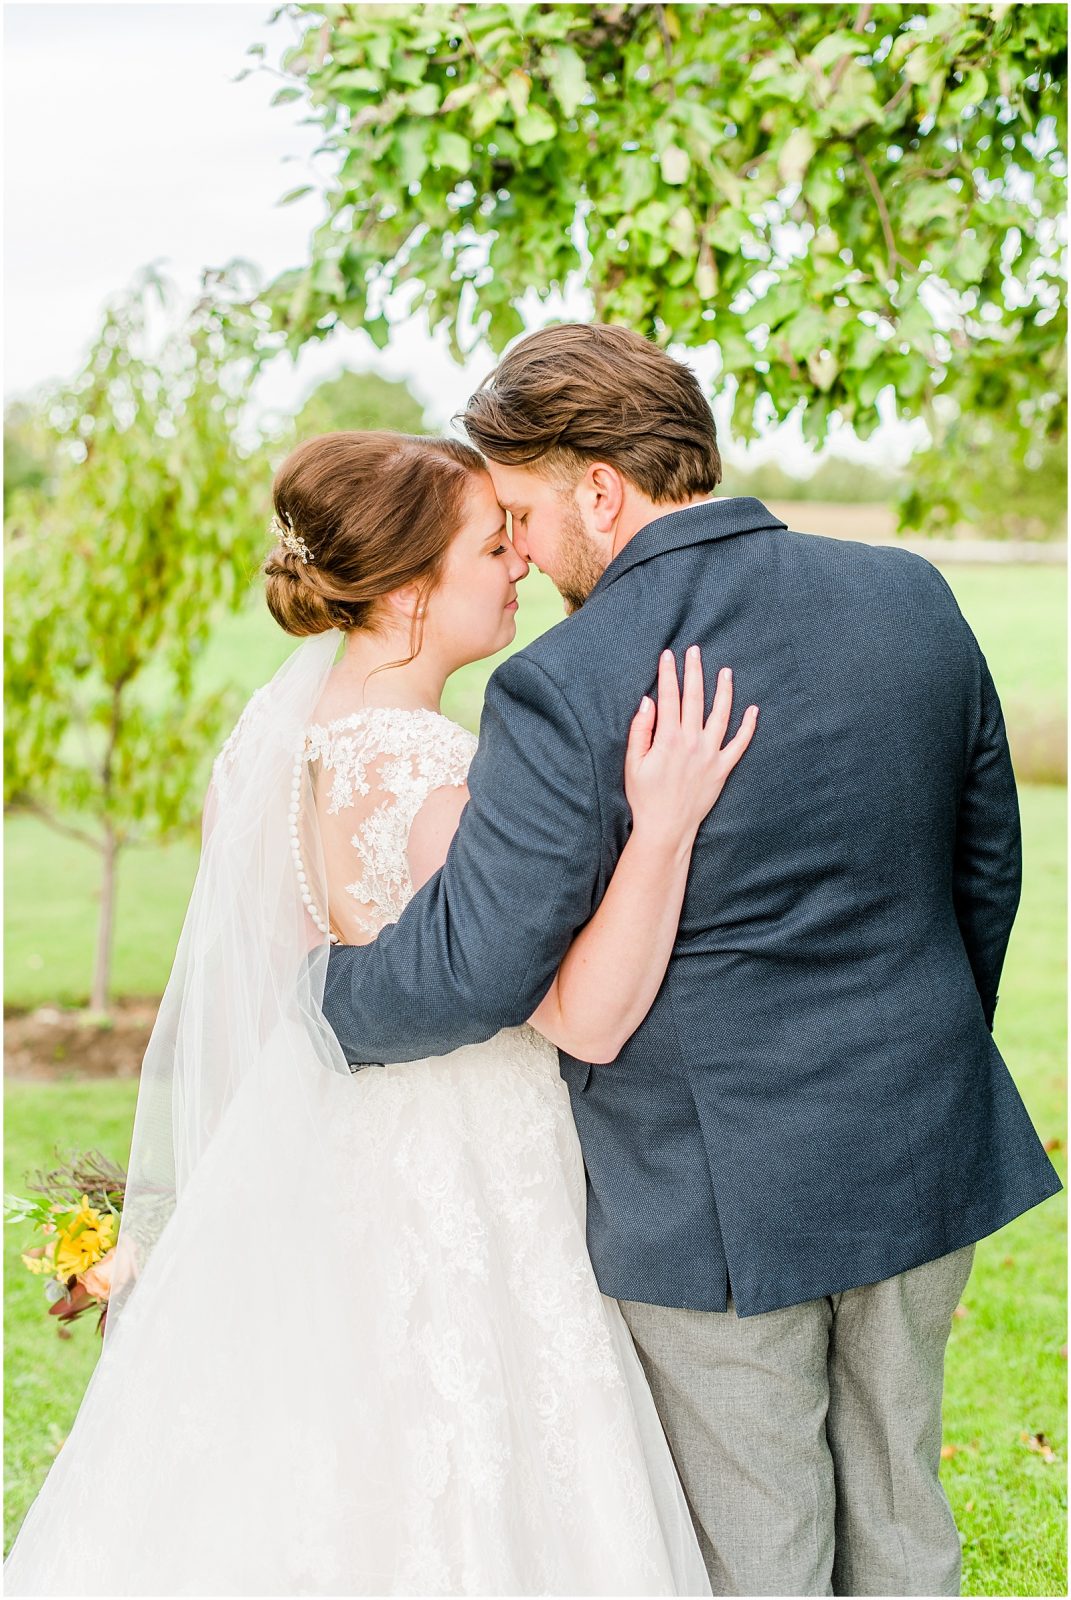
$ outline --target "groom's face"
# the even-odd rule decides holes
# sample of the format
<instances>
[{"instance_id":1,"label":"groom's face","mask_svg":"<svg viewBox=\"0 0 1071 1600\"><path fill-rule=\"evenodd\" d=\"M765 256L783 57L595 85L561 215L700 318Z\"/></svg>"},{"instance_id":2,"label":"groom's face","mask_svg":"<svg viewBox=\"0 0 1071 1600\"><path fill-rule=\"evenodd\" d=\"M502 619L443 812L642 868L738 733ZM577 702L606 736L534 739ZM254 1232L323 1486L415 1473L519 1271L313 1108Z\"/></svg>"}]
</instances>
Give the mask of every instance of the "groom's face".
<instances>
[{"instance_id":1,"label":"groom's face","mask_svg":"<svg viewBox=\"0 0 1071 1600\"><path fill-rule=\"evenodd\" d=\"M576 611L591 593L606 566L581 512L574 491L563 489L530 468L489 462L488 468L499 502L511 516L511 536L518 554L548 576L561 594L568 612Z\"/></svg>"}]
</instances>

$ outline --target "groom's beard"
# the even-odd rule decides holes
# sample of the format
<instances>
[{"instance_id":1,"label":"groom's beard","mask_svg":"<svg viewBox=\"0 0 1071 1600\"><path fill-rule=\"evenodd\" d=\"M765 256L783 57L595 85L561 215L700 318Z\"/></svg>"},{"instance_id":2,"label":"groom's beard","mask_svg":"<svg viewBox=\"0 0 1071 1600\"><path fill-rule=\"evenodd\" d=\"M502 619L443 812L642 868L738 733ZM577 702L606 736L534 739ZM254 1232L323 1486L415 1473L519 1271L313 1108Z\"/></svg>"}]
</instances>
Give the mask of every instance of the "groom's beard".
<instances>
[{"instance_id":1,"label":"groom's beard","mask_svg":"<svg viewBox=\"0 0 1071 1600\"><path fill-rule=\"evenodd\" d=\"M564 601L567 614L571 614L580 608L589 596L605 570L588 536L574 499L565 503L559 543L558 571L553 575L553 580Z\"/></svg>"}]
</instances>

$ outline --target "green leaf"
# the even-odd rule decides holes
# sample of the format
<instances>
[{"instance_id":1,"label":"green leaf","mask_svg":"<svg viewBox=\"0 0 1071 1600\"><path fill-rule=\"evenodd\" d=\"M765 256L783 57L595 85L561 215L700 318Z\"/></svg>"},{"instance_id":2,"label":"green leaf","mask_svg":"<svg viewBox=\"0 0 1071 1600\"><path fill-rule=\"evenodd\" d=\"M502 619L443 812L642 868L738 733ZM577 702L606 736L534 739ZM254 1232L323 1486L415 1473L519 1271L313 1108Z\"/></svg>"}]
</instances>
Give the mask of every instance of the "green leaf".
<instances>
[{"instance_id":1,"label":"green leaf","mask_svg":"<svg viewBox=\"0 0 1071 1600\"><path fill-rule=\"evenodd\" d=\"M671 144L662 152L660 163L662 179L667 185L678 186L687 182L691 167L690 159L686 150L675 144Z\"/></svg>"},{"instance_id":2,"label":"green leaf","mask_svg":"<svg viewBox=\"0 0 1071 1600\"><path fill-rule=\"evenodd\" d=\"M406 51L397 51L391 59L391 71L396 86L417 87L424 82L428 61L426 57Z\"/></svg>"},{"instance_id":3,"label":"green leaf","mask_svg":"<svg viewBox=\"0 0 1071 1600\"><path fill-rule=\"evenodd\" d=\"M813 353L807 357L807 369L812 381L820 392L827 392L832 386L838 376L839 368L837 361L828 348Z\"/></svg>"},{"instance_id":4,"label":"green leaf","mask_svg":"<svg viewBox=\"0 0 1071 1600\"><path fill-rule=\"evenodd\" d=\"M815 152L816 144L813 136L807 128L797 127L791 131L781 148L778 158L778 171L783 183L792 184L800 182Z\"/></svg>"},{"instance_id":5,"label":"green leaf","mask_svg":"<svg viewBox=\"0 0 1071 1600\"><path fill-rule=\"evenodd\" d=\"M668 206L664 202L655 200L644 205L633 216L633 227L638 232L656 237L665 227L669 214Z\"/></svg>"},{"instance_id":6,"label":"green leaf","mask_svg":"<svg viewBox=\"0 0 1071 1600\"><path fill-rule=\"evenodd\" d=\"M470 125L473 136L478 138L484 134L499 121L507 103L507 93L503 87L495 86L484 93L474 104L470 117Z\"/></svg>"},{"instance_id":7,"label":"green leaf","mask_svg":"<svg viewBox=\"0 0 1071 1600\"><path fill-rule=\"evenodd\" d=\"M667 228L667 240L673 250L680 256L693 257L696 245L696 224L692 213L687 206L681 205L674 212L669 220Z\"/></svg>"},{"instance_id":8,"label":"green leaf","mask_svg":"<svg viewBox=\"0 0 1071 1600\"><path fill-rule=\"evenodd\" d=\"M406 187L420 181L428 167L430 158L427 146L428 130L420 123L406 123L399 127L393 142L393 160L402 182Z\"/></svg>"},{"instance_id":9,"label":"green leaf","mask_svg":"<svg viewBox=\"0 0 1071 1600\"><path fill-rule=\"evenodd\" d=\"M901 210L901 216L904 223L913 229L923 229L934 219L947 216L956 198L945 184L916 179L912 182Z\"/></svg>"},{"instance_id":10,"label":"green leaf","mask_svg":"<svg viewBox=\"0 0 1071 1600\"><path fill-rule=\"evenodd\" d=\"M702 300L713 300L717 294L718 282L717 270L713 261L700 262L696 270L695 279L696 290Z\"/></svg>"},{"instance_id":11,"label":"green leaf","mask_svg":"<svg viewBox=\"0 0 1071 1600\"><path fill-rule=\"evenodd\" d=\"M546 142L554 138L558 130L553 119L545 109L537 105L532 105L523 115L518 118L515 127L517 137L521 144L527 147Z\"/></svg>"},{"instance_id":12,"label":"green leaf","mask_svg":"<svg viewBox=\"0 0 1071 1600\"><path fill-rule=\"evenodd\" d=\"M847 31L838 31L823 38L809 55L809 60L816 66L822 68L832 65L846 55L866 54L873 50L875 43L874 39Z\"/></svg>"},{"instance_id":13,"label":"green leaf","mask_svg":"<svg viewBox=\"0 0 1071 1600\"><path fill-rule=\"evenodd\" d=\"M529 101L531 89L531 79L528 74L519 70L511 71L506 81L505 88L506 96L514 112L515 118L520 119L526 112Z\"/></svg>"},{"instance_id":14,"label":"green leaf","mask_svg":"<svg viewBox=\"0 0 1071 1600\"><path fill-rule=\"evenodd\" d=\"M279 207L291 204L301 198L305 195L313 191L313 186L309 184L305 184L295 188L285 193L278 202Z\"/></svg>"},{"instance_id":15,"label":"green leaf","mask_svg":"<svg viewBox=\"0 0 1071 1600\"><path fill-rule=\"evenodd\" d=\"M412 116L430 117L439 109L440 93L438 86L434 84L424 84L406 97L406 105L409 112Z\"/></svg>"},{"instance_id":16,"label":"green leaf","mask_svg":"<svg viewBox=\"0 0 1071 1600\"><path fill-rule=\"evenodd\" d=\"M588 93L587 77L583 61L577 52L570 45L561 45L548 54L550 86L566 117L572 118Z\"/></svg>"},{"instance_id":17,"label":"green leaf","mask_svg":"<svg viewBox=\"0 0 1071 1600\"><path fill-rule=\"evenodd\" d=\"M342 71L334 75L331 81L331 88L334 93L341 90L375 94L382 92L383 84L381 75L366 68L359 67Z\"/></svg>"},{"instance_id":18,"label":"green leaf","mask_svg":"<svg viewBox=\"0 0 1071 1600\"><path fill-rule=\"evenodd\" d=\"M377 348L381 350L387 347L390 337L390 325L386 317L381 314L364 321L363 326Z\"/></svg>"},{"instance_id":19,"label":"green leaf","mask_svg":"<svg viewBox=\"0 0 1071 1600\"><path fill-rule=\"evenodd\" d=\"M620 208L625 211L632 211L641 203L653 195L656 185L656 166L649 156L641 154L631 154L623 159L618 172Z\"/></svg>"},{"instance_id":20,"label":"green leaf","mask_svg":"<svg viewBox=\"0 0 1071 1600\"><path fill-rule=\"evenodd\" d=\"M484 92L483 85L477 81L471 81L452 88L447 94L442 103L441 110L445 113L450 113L463 108L479 97Z\"/></svg>"},{"instance_id":21,"label":"green leaf","mask_svg":"<svg viewBox=\"0 0 1071 1600\"><path fill-rule=\"evenodd\" d=\"M444 130L438 134L435 144L435 159L439 165L448 167L458 172L467 172L472 162L472 148L470 142L463 135Z\"/></svg>"},{"instance_id":22,"label":"green leaf","mask_svg":"<svg viewBox=\"0 0 1071 1600\"><path fill-rule=\"evenodd\" d=\"M824 343L828 329L827 317L818 307L804 306L785 326L782 331L787 338L790 351L795 358L806 358Z\"/></svg>"},{"instance_id":23,"label":"green leaf","mask_svg":"<svg viewBox=\"0 0 1071 1600\"><path fill-rule=\"evenodd\" d=\"M979 282L985 274L990 258L990 247L984 239L965 235L960 240L958 247L948 265L947 272L952 279L963 285L971 285Z\"/></svg>"}]
</instances>

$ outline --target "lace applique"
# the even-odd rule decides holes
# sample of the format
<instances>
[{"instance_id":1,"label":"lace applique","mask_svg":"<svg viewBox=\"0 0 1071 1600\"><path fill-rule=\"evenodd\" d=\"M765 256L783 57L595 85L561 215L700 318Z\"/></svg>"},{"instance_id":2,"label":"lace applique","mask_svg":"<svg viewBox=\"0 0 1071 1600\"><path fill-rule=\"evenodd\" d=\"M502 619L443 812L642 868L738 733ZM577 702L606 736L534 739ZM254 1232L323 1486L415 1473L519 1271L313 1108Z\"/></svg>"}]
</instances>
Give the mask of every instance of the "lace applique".
<instances>
[{"instance_id":1,"label":"lace applique","mask_svg":"<svg viewBox=\"0 0 1071 1600\"><path fill-rule=\"evenodd\" d=\"M221 794L225 794L237 756L238 741L252 730L258 720L263 720L266 709L266 692L270 685L263 685L250 696L235 725L218 752L212 767L212 781Z\"/></svg>"},{"instance_id":2,"label":"lace applique","mask_svg":"<svg viewBox=\"0 0 1071 1600\"><path fill-rule=\"evenodd\" d=\"M374 934L400 917L413 892L407 850L410 831L420 809L434 789L464 785L477 742L474 735L437 712L376 707L358 711L324 725L312 724L307 733L305 753L309 763L319 762L320 774L330 775L330 788L322 792L327 816L337 816L377 792L384 797L365 816L348 840L359 859L359 874L353 881L340 885L329 861L329 891L343 888L356 904L353 919L362 931Z\"/></svg>"}]
</instances>

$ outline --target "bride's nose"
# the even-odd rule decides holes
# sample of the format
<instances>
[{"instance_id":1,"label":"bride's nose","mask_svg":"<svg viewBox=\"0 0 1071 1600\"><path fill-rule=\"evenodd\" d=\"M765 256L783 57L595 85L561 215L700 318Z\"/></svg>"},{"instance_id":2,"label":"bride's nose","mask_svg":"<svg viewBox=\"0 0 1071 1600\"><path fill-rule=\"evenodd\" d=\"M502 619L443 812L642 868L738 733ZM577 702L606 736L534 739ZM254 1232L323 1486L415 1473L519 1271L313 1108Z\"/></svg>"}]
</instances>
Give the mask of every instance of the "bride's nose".
<instances>
[{"instance_id":1,"label":"bride's nose","mask_svg":"<svg viewBox=\"0 0 1071 1600\"><path fill-rule=\"evenodd\" d=\"M512 582L518 582L528 575L529 569L529 561L517 551L515 546L510 561L510 577Z\"/></svg>"}]
</instances>

